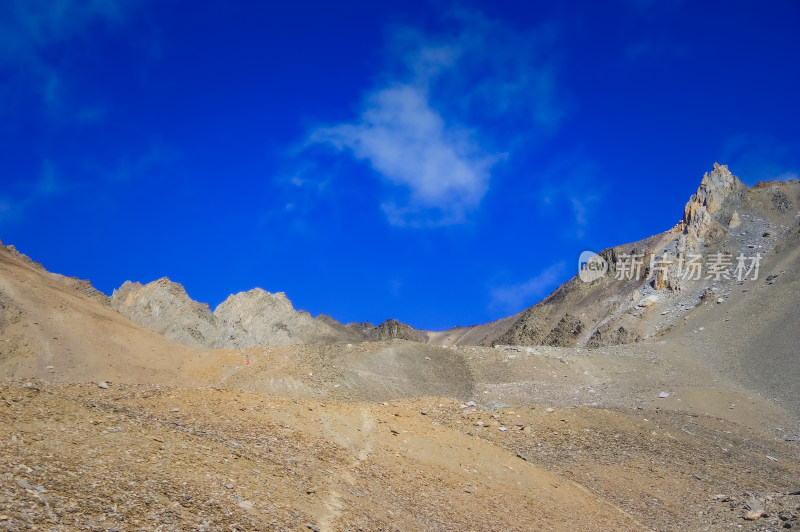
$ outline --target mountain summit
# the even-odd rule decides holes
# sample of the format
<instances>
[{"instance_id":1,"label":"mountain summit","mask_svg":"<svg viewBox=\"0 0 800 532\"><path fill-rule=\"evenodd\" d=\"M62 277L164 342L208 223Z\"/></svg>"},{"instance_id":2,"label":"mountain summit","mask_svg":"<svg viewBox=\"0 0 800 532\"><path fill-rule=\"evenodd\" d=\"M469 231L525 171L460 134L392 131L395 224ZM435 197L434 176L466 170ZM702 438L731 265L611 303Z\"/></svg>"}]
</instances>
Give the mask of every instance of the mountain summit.
<instances>
[{"instance_id":1,"label":"mountain summit","mask_svg":"<svg viewBox=\"0 0 800 532\"><path fill-rule=\"evenodd\" d=\"M729 294L741 285L743 290L779 269L787 251L797 248L800 217L793 210L800 197L800 181L762 183L747 188L726 166L715 163L712 170L704 175L698 188L686 204L681 222L665 232L634 243L617 246L599 252L600 261L608 266L605 275L586 283L577 275L539 303L518 314L485 325L455 328L435 335L436 341L443 345L539 345L593 347L632 342L665 334L684 319L711 294Z\"/></svg>"}]
</instances>

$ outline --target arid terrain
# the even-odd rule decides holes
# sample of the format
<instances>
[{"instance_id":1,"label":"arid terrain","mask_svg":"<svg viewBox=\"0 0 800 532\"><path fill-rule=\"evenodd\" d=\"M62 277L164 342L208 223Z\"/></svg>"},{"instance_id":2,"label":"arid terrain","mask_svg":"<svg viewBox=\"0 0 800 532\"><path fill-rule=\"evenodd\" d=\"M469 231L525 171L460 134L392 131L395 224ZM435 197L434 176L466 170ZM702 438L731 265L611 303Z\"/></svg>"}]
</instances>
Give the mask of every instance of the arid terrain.
<instances>
[{"instance_id":1,"label":"arid terrain","mask_svg":"<svg viewBox=\"0 0 800 532\"><path fill-rule=\"evenodd\" d=\"M392 320L380 325L341 323L295 311L285 295L256 290L232 296L215 310L193 301L181 286L164 279L149 284L127 283L109 298L86 282L52 273L9 246L0 247L0 530L779 530L800 528L800 182L745 185L717 164L687 204L680 224L662 234L600 252L608 266L608 275L588 283L576 276L534 307L494 323L435 332L417 330ZM686 279L676 269L677 261L694 253L709 258L719 253L736 265L736 255L761 256L757 276ZM623 276L624 257L639 254L670 258L671 267L655 270L645 261L641 279Z\"/></svg>"}]
</instances>

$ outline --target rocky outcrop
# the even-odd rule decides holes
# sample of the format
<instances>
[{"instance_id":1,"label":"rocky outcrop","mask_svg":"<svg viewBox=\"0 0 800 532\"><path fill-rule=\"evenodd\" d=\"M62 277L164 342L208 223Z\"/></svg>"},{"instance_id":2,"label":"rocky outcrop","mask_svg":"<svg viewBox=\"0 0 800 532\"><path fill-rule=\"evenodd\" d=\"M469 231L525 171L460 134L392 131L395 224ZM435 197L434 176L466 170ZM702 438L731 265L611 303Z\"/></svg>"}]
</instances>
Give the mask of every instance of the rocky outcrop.
<instances>
[{"instance_id":1,"label":"rocky outcrop","mask_svg":"<svg viewBox=\"0 0 800 532\"><path fill-rule=\"evenodd\" d=\"M731 173L726 165L721 165L715 162L712 171L705 174L698 189L685 206L682 224L683 234L682 242L679 243L679 251L684 252L690 249L696 249L698 244L702 242L715 220L711 217L732 199L739 199L745 187L738 178Z\"/></svg>"},{"instance_id":2,"label":"rocky outcrop","mask_svg":"<svg viewBox=\"0 0 800 532\"><path fill-rule=\"evenodd\" d=\"M13 257L18 259L24 263L29 265L40 271L46 271L42 264L36 261L32 260L29 256L18 251L13 244L5 245L4 246L0 240L0 245Z\"/></svg>"},{"instance_id":3,"label":"rocky outcrop","mask_svg":"<svg viewBox=\"0 0 800 532\"><path fill-rule=\"evenodd\" d=\"M741 220L737 211L734 211L733 215L732 215L728 224L729 229L734 229L740 226L741 224Z\"/></svg>"},{"instance_id":4,"label":"rocky outcrop","mask_svg":"<svg viewBox=\"0 0 800 532\"><path fill-rule=\"evenodd\" d=\"M681 221L670 230L634 243L613 247L598 253L597 263L603 263L605 273L588 280L576 277L563 284L539 303L511 317L460 331L460 344L505 345L599 346L633 342L664 334L696 306L705 290L714 287L714 293L732 290L731 282L738 283L757 256L764 259L771 250L779 249L778 241L786 237L791 228L800 226L800 213L795 213L795 206L800 200L800 181L770 182L747 187L724 165L714 163L712 170L704 174L699 186L686 204Z\"/></svg>"},{"instance_id":5,"label":"rocky outcrop","mask_svg":"<svg viewBox=\"0 0 800 532\"><path fill-rule=\"evenodd\" d=\"M388 319L372 330L368 335L370 340L379 341L398 339L415 341L420 342L426 342L428 338L426 334L398 321L394 319Z\"/></svg>"},{"instance_id":6,"label":"rocky outcrop","mask_svg":"<svg viewBox=\"0 0 800 532\"><path fill-rule=\"evenodd\" d=\"M575 345L580 334L583 330L584 326L580 319L572 315L567 313L561 319L544 340L542 344L557 347L571 347Z\"/></svg>"},{"instance_id":7,"label":"rocky outcrop","mask_svg":"<svg viewBox=\"0 0 800 532\"><path fill-rule=\"evenodd\" d=\"M87 297L96 301L104 305L108 305L108 300L107 296L93 286L89 280L85 280L73 277L69 277L58 274L47 272L51 275L61 280L65 285Z\"/></svg>"},{"instance_id":8,"label":"rocky outcrop","mask_svg":"<svg viewBox=\"0 0 800 532\"><path fill-rule=\"evenodd\" d=\"M484 342L484 344L493 345L540 345L547 331L543 329L544 325L535 306L526 309L512 327L511 327L496 339L491 342Z\"/></svg>"},{"instance_id":9,"label":"rocky outcrop","mask_svg":"<svg viewBox=\"0 0 800 532\"><path fill-rule=\"evenodd\" d=\"M115 290L110 298L110 303L113 308L132 320L175 341L197 348L213 347L219 334L217 320L207 304L198 303L190 298L182 285L173 282L165 277L144 285L137 282L126 281L119 289Z\"/></svg>"},{"instance_id":10,"label":"rocky outcrop","mask_svg":"<svg viewBox=\"0 0 800 532\"><path fill-rule=\"evenodd\" d=\"M239 348L270 345L285 345L301 343L319 343L356 342L397 338L422 342L427 339L423 333L395 320L388 320L378 327L365 323L344 325L329 316L312 317L308 312L296 310L284 293L271 293L259 288L231 295L212 312L209 306L192 300L182 285L163 278L145 285L127 281L109 297L109 304L116 310L130 319L175 341L197 348Z\"/></svg>"},{"instance_id":11,"label":"rocky outcrop","mask_svg":"<svg viewBox=\"0 0 800 532\"><path fill-rule=\"evenodd\" d=\"M214 315L217 320L219 333L213 347L246 347L266 345L285 345L301 342L340 341L353 340L354 336L340 323L328 317L314 318L307 312L295 310L292 304L283 292L273 294L257 288L230 296L214 310Z\"/></svg>"},{"instance_id":12,"label":"rocky outcrop","mask_svg":"<svg viewBox=\"0 0 800 532\"><path fill-rule=\"evenodd\" d=\"M777 186L770 187L771 197L771 206L774 211L781 213L785 213L789 211L795 206L786 193L780 190Z\"/></svg>"},{"instance_id":13,"label":"rocky outcrop","mask_svg":"<svg viewBox=\"0 0 800 532\"><path fill-rule=\"evenodd\" d=\"M18 251L14 245L3 245L0 240L0 248L14 258L15 258L52 278L57 280L72 289L102 304L107 304L107 297L93 286L90 281L63 275L56 273L47 271L41 263L33 260L28 256Z\"/></svg>"},{"instance_id":14,"label":"rocky outcrop","mask_svg":"<svg viewBox=\"0 0 800 532\"><path fill-rule=\"evenodd\" d=\"M639 341L641 337L628 331L622 326L615 329L606 326L596 329L587 343L587 347L600 347L606 345L614 345L630 343Z\"/></svg>"}]
</instances>

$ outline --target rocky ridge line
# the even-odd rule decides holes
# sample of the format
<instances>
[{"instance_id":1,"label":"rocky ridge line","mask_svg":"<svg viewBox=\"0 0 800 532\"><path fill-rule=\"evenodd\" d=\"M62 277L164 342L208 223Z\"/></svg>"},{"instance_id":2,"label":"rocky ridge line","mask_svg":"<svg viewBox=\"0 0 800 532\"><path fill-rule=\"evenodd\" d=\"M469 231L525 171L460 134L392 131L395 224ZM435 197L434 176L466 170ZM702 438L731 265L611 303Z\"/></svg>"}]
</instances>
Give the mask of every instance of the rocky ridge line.
<instances>
[{"instance_id":1,"label":"rocky ridge line","mask_svg":"<svg viewBox=\"0 0 800 532\"><path fill-rule=\"evenodd\" d=\"M345 325L328 316L322 315L315 317L305 311L297 311L283 292L271 293L259 288L231 295L212 312L209 305L193 301L182 286L165 278L144 285L127 281L108 298L112 308L134 321L173 340L195 348L240 348L270 345L285 345L301 343L342 343L399 338L425 341L425 334L395 320L388 320L377 327L369 323L354 323Z\"/></svg>"},{"instance_id":2,"label":"rocky ridge line","mask_svg":"<svg viewBox=\"0 0 800 532\"><path fill-rule=\"evenodd\" d=\"M714 163L712 171L705 174L697 190L686 204L681 221L670 230L634 243L613 247L600 252L608 267L607 274L587 284L576 276L559 287L542 301L514 316L479 326L453 329L452 343L462 345L508 345L580 347L594 347L634 342L664 333L710 295L730 292L731 278L707 279L705 269L700 279L687 278L686 269L690 259L701 257L704 269L717 253L734 267L740 253L752 258L757 252L762 258L762 268L769 264L776 250L790 241L800 228L792 210L800 198L800 181L761 183L749 188L728 170L727 166ZM631 257L640 257L640 275L629 276Z\"/></svg>"}]
</instances>

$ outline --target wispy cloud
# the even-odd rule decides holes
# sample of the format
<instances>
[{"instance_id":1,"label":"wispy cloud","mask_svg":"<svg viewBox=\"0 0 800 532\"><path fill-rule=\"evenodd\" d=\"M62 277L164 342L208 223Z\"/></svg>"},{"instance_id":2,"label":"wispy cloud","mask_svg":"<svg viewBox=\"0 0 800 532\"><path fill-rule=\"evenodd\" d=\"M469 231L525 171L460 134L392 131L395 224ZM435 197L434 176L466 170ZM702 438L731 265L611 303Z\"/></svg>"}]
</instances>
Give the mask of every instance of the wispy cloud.
<instances>
[{"instance_id":1,"label":"wispy cloud","mask_svg":"<svg viewBox=\"0 0 800 532\"><path fill-rule=\"evenodd\" d=\"M553 161L541 174L541 182L545 183L537 193L540 214L545 215L552 213L558 217L574 238L583 238L592 221L595 208L603 198L604 190L599 178L600 168L594 163L576 153L569 153L554 157ZM565 209L572 215L568 219L564 214ZM571 224L563 223L571 219Z\"/></svg>"},{"instance_id":2,"label":"wispy cloud","mask_svg":"<svg viewBox=\"0 0 800 532\"><path fill-rule=\"evenodd\" d=\"M93 22L119 23L123 21L130 2L123 0L8 0L0 4L0 74L5 74L7 90L0 95L5 100L14 97L21 87L25 89L23 94L33 94L50 109L62 106L62 95L65 90L65 76L62 66L57 61L58 54L52 54L52 50L74 39L81 38ZM14 102L4 101L0 111L5 111Z\"/></svg>"},{"instance_id":3,"label":"wispy cloud","mask_svg":"<svg viewBox=\"0 0 800 532\"><path fill-rule=\"evenodd\" d=\"M20 65L22 63L45 62L43 55L49 47L59 44L80 34L93 20L122 21L126 1L119 0L10 0L2 4L0 22L0 63Z\"/></svg>"},{"instance_id":4,"label":"wispy cloud","mask_svg":"<svg viewBox=\"0 0 800 532\"><path fill-rule=\"evenodd\" d=\"M168 145L157 140L152 140L143 151L123 154L115 163L110 164L112 170L107 172L101 164L92 170L97 174L103 174L108 181L114 183L125 183L142 179L181 159L182 155L179 151Z\"/></svg>"},{"instance_id":5,"label":"wispy cloud","mask_svg":"<svg viewBox=\"0 0 800 532\"><path fill-rule=\"evenodd\" d=\"M566 269L566 263L562 261L549 267L533 278L521 283L491 288L489 309L507 312L517 312L533 304L555 288L556 284L563 280Z\"/></svg>"},{"instance_id":6,"label":"wispy cloud","mask_svg":"<svg viewBox=\"0 0 800 532\"><path fill-rule=\"evenodd\" d=\"M167 145L155 141L139 153L129 153L113 159L82 160L79 165L67 157L55 158L44 158L33 171L9 175L0 188L0 225L24 222L48 202L65 202L80 198L93 197L96 203L107 203L114 195L119 194L121 186L132 185L143 181L157 179L181 160L183 154Z\"/></svg>"},{"instance_id":7,"label":"wispy cloud","mask_svg":"<svg viewBox=\"0 0 800 532\"><path fill-rule=\"evenodd\" d=\"M259 213L258 226L265 231L272 231L276 224L280 224L295 237L312 237L330 233L333 229L332 224L337 223L350 212L343 207L342 197L352 198L353 188L337 186L339 177L346 174L341 158L334 155L325 157L324 153L312 158L303 153L306 148L298 145L286 159L278 160L279 170L270 184L275 187L274 192L264 198L265 208ZM363 186L358 191L358 197L362 198L366 193ZM314 222L320 218L326 219L324 226Z\"/></svg>"},{"instance_id":8,"label":"wispy cloud","mask_svg":"<svg viewBox=\"0 0 800 532\"><path fill-rule=\"evenodd\" d=\"M553 130L560 122L563 112L557 101L553 69L545 53L554 33L550 26L524 35L475 11L454 11L448 17L449 32L431 33L408 27L394 29L390 39L388 64L377 85L364 98L359 116L354 121L315 128L308 137L307 149L321 145L352 154L355 159L366 162L388 187L381 206L389 222L396 226L435 226L461 223L480 203L490 186L492 167L508 156L508 146L513 147L521 130L542 134Z\"/></svg>"},{"instance_id":9,"label":"wispy cloud","mask_svg":"<svg viewBox=\"0 0 800 532\"><path fill-rule=\"evenodd\" d=\"M39 173L34 179L25 180L22 184L17 185L17 191L5 191L0 197L0 226L21 220L29 209L48 199L59 195L67 191L67 187L59 177L55 166L51 160L43 160Z\"/></svg>"}]
</instances>

